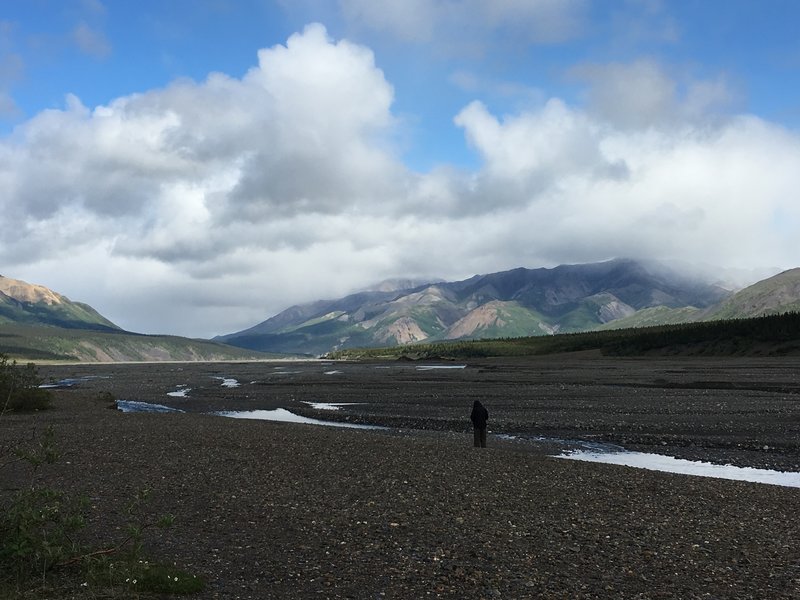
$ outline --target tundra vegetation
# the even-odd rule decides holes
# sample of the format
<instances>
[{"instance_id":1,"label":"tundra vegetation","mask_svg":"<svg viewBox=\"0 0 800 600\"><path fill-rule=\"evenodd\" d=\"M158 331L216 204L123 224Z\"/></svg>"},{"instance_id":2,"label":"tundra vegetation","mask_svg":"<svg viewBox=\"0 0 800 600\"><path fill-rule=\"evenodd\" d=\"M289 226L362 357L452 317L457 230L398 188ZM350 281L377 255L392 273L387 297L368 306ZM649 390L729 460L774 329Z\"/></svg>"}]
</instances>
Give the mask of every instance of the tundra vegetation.
<instances>
[{"instance_id":1,"label":"tundra vegetation","mask_svg":"<svg viewBox=\"0 0 800 600\"><path fill-rule=\"evenodd\" d=\"M123 509L123 522L116 532L104 532L108 541L98 547L87 544L81 534L90 523L91 513L88 497L43 485L39 476L40 470L57 464L60 458L55 432L51 426L37 435L34 422L34 433L25 445L0 444L0 479L5 483L0 492L0 597L36 598L41 597L58 597L65 581L81 581L80 586L92 589L106 598L127 598L152 593L191 594L204 588L202 580L176 567L151 562L144 556L144 538L148 530L172 526L172 515L152 516L147 511L148 489L139 490ZM35 413L50 406L50 391L39 387L41 381L33 364L21 366L0 353L0 393L4 403L0 418L8 418L8 413L27 413L26 417L35 419ZM102 395L97 399L106 402L108 398Z\"/></svg>"}]
</instances>

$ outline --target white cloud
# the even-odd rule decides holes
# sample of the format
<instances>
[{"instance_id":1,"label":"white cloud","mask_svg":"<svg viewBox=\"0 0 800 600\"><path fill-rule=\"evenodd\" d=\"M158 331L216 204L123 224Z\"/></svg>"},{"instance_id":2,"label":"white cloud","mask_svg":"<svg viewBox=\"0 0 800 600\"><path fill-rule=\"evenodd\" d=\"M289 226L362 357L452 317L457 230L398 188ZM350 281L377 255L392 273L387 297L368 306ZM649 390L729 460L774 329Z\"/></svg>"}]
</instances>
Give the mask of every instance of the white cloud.
<instances>
[{"instance_id":1,"label":"white cloud","mask_svg":"<svg viewBox=\"0 0 800 600\"><path fill-rule=\"evenodd\" d=\"M518 115L501 122L475 103L463 111L457 121L486 160L474 194L497 206L496 199L509 195L516 203L505 208L513 214L505 240L512 243L527 239L528 263L537 258L546 263L596 260L603 257L624 256L700 260L713 264L754 267L768 265L790 266L800 264L800 250L789 250L794 235L785 228L780 234L774 225L778 216L797 224L800 211L793 191L800 181L791 164L800 159L800 138L755 117L737 117L710 127L687 121L675 128L633 130L609 127L604 121L593 121L590 115L552 101L540 111Z\"/></svg>"},{"instance_id":2,"label":"white cloud","mask_svg":"<svg viewBox=\"0 0 800 600\"><path fill-rule=\"evenodd\" d=\"M63 110L43 111L0 142L0 256L4 274L44 284L90 305L132 330L211 336L249 326L294 303L341 295L392 276L461 277L520 266L534 267L623 256L683 259L740 267L800 265L800 251L795 240L800 218L795 192L800 186L800 139L793 133L749 115L708 119L728 90L716 80L676 82L654 62L594 67L581 75L593 85L586 108L554 97L535 108L498 116L478 101L466 105L454 119L484 162L471 173L443 165L427 173L411 173L392 150L399 123L392 114L393 89L367 47L330 39L322 25L311 25L281 45L259 51L257 64L241 79L213 73L204 82L182 81L91 108L70 95ZM614 111L612 90L621 109Z\"/></svg>"},{"instance_id":3,"label":"white cloud","mask_svg":"<svg viewBox=\"0 0 800 600\"><path fill-rule=\"evenodd\" d=\"M487 174L506 180L529 181L536 187L562 177L613 171L613 167L600 152L601 129L584 114L571 109L558 99L550 99L540 111L524 113L506 118L501 122L489 113L485 106L479 102L473 102L458 114L454 123L464 128L468 140L484 156Z\"/></svg>"},{"instance_id":4,"label":"white cloud","mask_svg":"<svg viewBox=\"0 0 800 600\"><path fill-rule=\"evenodd\" d=\"M301 290L300 281L316 281L344 290L371 282L367 269L348 270L363 259L367 242L353 244L352 222L401 211L407 171L393 158L392 139L395 123L390 111L393 93L369 50L346 41L332 42L321 25L312 25L289 39L286 45L259 51L259 63L240 80L214 73L204 82L178 81L166 88L121 98L92 110L70 95L65 109L44 111L23 125L0 145L0 207L5 217L0 227L0 255L4 264L53 264L51 257L93 251L111 264L126 263L125 271L160 275L163 293L185 293L184 303L193 304L203 299L185 279L226 281L226 271L242 273L253 266L243 255L261 255L258 279L261 314L287 301L286 289ZM188 333L192 325L175 325L170 329ZM108 283L96 282L92 289L103 289ZM344 264L350 265L345 273L336 272Z\"/></svg>"}]
</instances>

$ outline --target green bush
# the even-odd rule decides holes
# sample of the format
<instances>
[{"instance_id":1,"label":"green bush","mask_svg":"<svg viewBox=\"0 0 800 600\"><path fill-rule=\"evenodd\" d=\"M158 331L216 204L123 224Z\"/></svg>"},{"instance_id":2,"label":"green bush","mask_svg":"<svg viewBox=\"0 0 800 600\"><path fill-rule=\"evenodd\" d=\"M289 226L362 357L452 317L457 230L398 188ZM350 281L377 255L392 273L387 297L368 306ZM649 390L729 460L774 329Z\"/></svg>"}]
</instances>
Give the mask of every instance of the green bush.
<instances>
[{"instance_id":1,"label":"green bush","mask_svg":"<svg viewBox=\"0 0 800 600\"><path fill-rule=\"evenodd\" d=\"M84 526L83 512L86 505L84 499L74 499L56 490L32 485L16 493L8 502L3 502L0 517L0 564L16 581L23 581L35 575L47 572L57 563L79 551L79 546L73 541L73 534ZM16 447L13 453L19 459L29 464L34 472L43 464L53 464L58 460L59 454L55 446L53 429L49 427L35 445L25 449Z\"/></svg>"},{"instance_id":2,"label":"green bush","mask_svg":"<svg viewBox=\"0 0 800 600\"><path fill-rule=\"evenodd\" d=\"M101 391L95 396L95 400L99 403L107 404L107 408L111 408L116 409L116 402L117 398L114 394L108 391Z\"/></svg>"},{"instance_id":3,"label":"green bush","mask_svg":"<svg viewBox=\"0 0 800 600\"><path fill-rule=\"evenodd\" d=\"M9 362L8 357L0 353L0 413L8 410L19 411L31 411L49 408L52 397L48 390L39 388L41 382L33 362L23 366L19 365L14 361Z\"/></svg>"},{"instance_id":4,"label":"green bush","mask_svg":"<svg viewBox=\"0 0 800 600\"><path fill-rule=\"evenodd\" d=\"M90 512L86 496L72 496L59 490L37 484L36 473L43 464L55 464L59 458L52 427L48 427L44 434L23 447L14 448L10 453L31 469L31 483L8 497L0 496L0 597L12 597L63 577L65 585L70 576L79 576L83 587L90 586L80 597L96 597L96 591L106 597L138 597L140 592L180 595L194 594L204 588L204 580L177 567L150 562L143 557L144 534L149 528L170 528L175 518L168 514L155 519L146 512L149 490L139 490L125 508L125 538L111 542L105 548L93 549L81 543L79 532L85 525ZM0 450L0 466L12 464Z\"/></svg>"},{"instance_id":5,"label":"green bush","mask_svg":"<svg viewBox=\"0 0 800 600\"><path fill-rule=\"evenodd\" d=\"M0 597L28 597L27 592L40 585L41 589L65 575L65 584L69 577L68 571L82 579L80 597L97 597L98 591L104 597L139 597L140 592L177 595L196 593L204 588L203 580L174 566L155 564L145 560L142 554L144 533L151 528L165 528L172 525L174 517L168 514L154 519L145 511L149 490L140 490L126 506L126 537L100 549L93 549L82 544L80 533L90 513L88 500L42 485L37 474L42 465L56 463L59 457L52 425L44 433L19 446L0 443L0 482L4 476L3 469L12 466L30 469L30 482L12 494L4 494L0 488ZM38 387L41 383L34 365L19 366L0 353L0 418L8 410L27 411L47 408L50 401L50 392ZM112 402L115 398L109 391L98 393L97 401ZM57 592L57 597L67 597Z\"/></svg>"}]
</instances>

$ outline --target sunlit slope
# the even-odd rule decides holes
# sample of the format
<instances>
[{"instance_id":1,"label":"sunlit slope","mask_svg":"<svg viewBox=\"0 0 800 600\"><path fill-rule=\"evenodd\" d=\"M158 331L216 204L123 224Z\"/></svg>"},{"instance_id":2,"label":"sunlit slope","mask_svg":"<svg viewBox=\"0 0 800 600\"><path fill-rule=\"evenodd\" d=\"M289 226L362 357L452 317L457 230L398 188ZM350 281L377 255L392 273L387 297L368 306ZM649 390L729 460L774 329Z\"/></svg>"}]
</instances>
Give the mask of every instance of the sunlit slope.
<instances>
[{"instance_id":1,"label":"sunlit slope","mask_svg":"<svg viewBox=\"0 0 800 600\"><path fill-rule=\"evenodd\" d=\"M717 307L711 311L707 318L712 319L721 319L744 318L783 313L793 311L800 311L800 268L788 270L743 289L723 302Z\"/></svg>"},{"instance_id":2,"label":"sunlit slope","mask_svg":"<svg viewBox=\"0 0 800 600\"><path fill-rule=\"evenodd\" d=\"M47 287L0 276L0 352L18 360L56 360L102 362L125 361L151 361L164 360L187 361L240 360L268 357L261 353L203 340L196 340L173 336L142 335L124 331L87 304L72 301Z\"/></svg>"},{"instance_id":3,"label":"sunlit slope","mask_svg":"<svg viewBox=\"0 0 800 600\"><path fill-rule=\"evenodd\" d=\"M69 300L68 298L45 287L6 277L0 276L0 324L10 323L36 325L45 325L68 328L103 330L119 330L119 327L104 317L89 305Z\"/></svg>"}]
</instances>

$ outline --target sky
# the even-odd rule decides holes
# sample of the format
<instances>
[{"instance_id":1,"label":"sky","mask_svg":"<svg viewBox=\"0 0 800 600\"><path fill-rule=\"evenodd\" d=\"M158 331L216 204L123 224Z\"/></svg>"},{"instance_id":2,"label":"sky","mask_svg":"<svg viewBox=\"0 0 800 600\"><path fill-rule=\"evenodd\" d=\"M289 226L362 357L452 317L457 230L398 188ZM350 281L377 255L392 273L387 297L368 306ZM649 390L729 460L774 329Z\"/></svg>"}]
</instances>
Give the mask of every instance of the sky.
<instances>
[{"instance_id":1,"label":"sky","mask_svg":"<svg viewBox=\"0 0 800 600\"><path fill-rule=\"evenodd\" d=\"M629 257L712 267L740 279L800 266L800 139L800 2L785 0L4 0L0 6L0 274L45 286L93 307L126 330L206 337L245 329L295 304L345 295L391 278L459 279L519 267L535 268Z\"/></svg>"}]
</instances>

